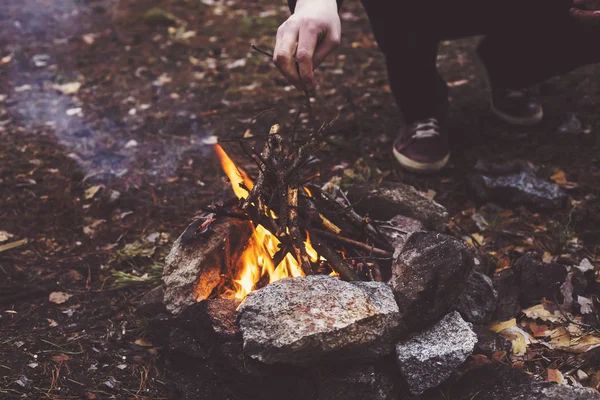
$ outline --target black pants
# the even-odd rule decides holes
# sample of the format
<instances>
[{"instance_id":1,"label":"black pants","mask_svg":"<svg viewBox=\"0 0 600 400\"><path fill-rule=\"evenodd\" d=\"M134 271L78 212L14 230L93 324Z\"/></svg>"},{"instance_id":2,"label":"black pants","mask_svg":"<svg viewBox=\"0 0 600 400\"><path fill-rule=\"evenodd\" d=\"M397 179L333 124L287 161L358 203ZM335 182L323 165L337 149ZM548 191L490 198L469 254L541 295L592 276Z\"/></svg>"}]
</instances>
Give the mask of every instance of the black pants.
<instances>
[{"instance_id":1,"label":"black pants","mask_svg":"<svg viewBox=\"0 0 600 400\"><path fill-rule=\"evenodd\" d=\"M583 65L600 61L600 28L592 33L569 15L570 0L392 0L363 0L363 5L370 20L377 43L385 55L391 89L404 116L405 121L409 123L422 118L445 115L448 105L448 96L446 83L439 74L436 67L437 51L439 41L475 35L485 35L477 50L479 56L486 68L493 86L514 89L522 88L568 72Z\"/></svg>"}]
</instances>

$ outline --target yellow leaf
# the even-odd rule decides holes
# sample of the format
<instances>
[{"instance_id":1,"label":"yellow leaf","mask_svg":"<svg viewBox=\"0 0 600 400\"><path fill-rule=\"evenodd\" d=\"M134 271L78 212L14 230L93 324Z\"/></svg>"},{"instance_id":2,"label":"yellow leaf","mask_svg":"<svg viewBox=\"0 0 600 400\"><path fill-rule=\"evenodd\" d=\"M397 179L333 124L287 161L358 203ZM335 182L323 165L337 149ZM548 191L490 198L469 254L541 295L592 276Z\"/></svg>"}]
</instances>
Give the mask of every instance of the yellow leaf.
<instances>
[{"instance_id":1,"label":"yellow leaf","mask_svg":"<svg viewBox=\"0 0 600 400\"><path fill-rule=\"evenodd\" d=\"M512 353L516 356L522 356L526 353L527 349L527 345L525 339L525 337L521 334L517 334L517 338L512 341L512 350L511 348Z\"/></svg>"},{"instance_id":2,"label":"yellow leaf","mask_svg":"<svg viewBox=\"0 0 600 400\"><path fill-rule=\"evenodd\" d=\"M94 197L99 190L102 186L103 185L95 185L97 186L93 186L85 190L84 195L84 199L88 200Z\"/></svg>"},{"instance_id":3,"label":"yellow leaf","mask_svg":"<svg viewBox=\"0 0 600 400\"><path fill-rule=\"evenodd\" d=\"M552 179L555 183L560 185L563 184L567 183L565 172L559 169L558 168L552 176L551 177L551 181Z\"/></svg>"},{"instance_id":4,"label":"yellow leaf","mask_svg":"<svg viewBox=\"0 0 600 400\"><path fill-rule=\"evenodd\" d=\"M568 331L565 327L560 327L550 332L550 337L551 339L549 343L553 348L561 347L562 348L569 347L571 339L570 335Z\"/></svg>"},{"instance_id":5,"label":"yellow leaf","mask_svg":"<svg viewBox=\"0 0 600 400\"><path fill-rule=\"evenodd\" d=\"M539 304L537 305L521 311L529 318L534 319L540 319L544 321L557 322L563 322L564 319L558 310L552 313L545 308L543 304Z\"/></svg>"},{"instance_id":6,"label":"yellow leaf","mask_svg":"<svg viewBox=\"0 0 600 400\"><path fill-rule=\"evenodd\" d=\"M489 327L489 329L497 333L511 327L516 326L516 320L517 319L513 318L507 321L504 321L492 323Z\"/></svg>"}]
</instances>

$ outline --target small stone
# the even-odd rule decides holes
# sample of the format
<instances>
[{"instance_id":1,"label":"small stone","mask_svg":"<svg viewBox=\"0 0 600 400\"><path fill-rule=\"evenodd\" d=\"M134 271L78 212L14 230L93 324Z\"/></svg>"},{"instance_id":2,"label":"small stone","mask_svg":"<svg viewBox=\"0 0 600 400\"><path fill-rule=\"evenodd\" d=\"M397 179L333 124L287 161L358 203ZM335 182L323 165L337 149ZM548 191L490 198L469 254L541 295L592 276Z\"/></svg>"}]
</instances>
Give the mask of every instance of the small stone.
<instances>
[{"instance_id":1,"label":"small stone","mask_svg":"<svg viewBox=\"0 0 600 400\"><path fill-rule=\"evenodd\" d=\"M463 318L467 321L476 324L483 324L489 322L496 308L498 298L498 294L494 288L492 280L487 276L478 272L473 272L468 279L466 287L459 300L456 310L460 312Z\"/></svg>"},{"instance_id":2,"label":"small stone","mask_svg":"<svg viewBox=\"0 0 600 400\"><path fill-rule=\"evenodd\" d=\"M412 334L409 338L400 342L396 346L396 355L401 374L407 382L410 392L414 395L419 395L428 389L436 387L446 380L472 353L478 338L472 329L471 324L463 320L458 312L454 311L446 316L433 326L424 331Z\"/></svg>"},{"instance_id":3,"label":"small stone","mask_svg":"<svg viewBox=\"0 0 600 400\"><path fill-rule=\"evenodd\" d=\"M565 203L567 199L567 194L557 185L544 180L538 177L530 170L525 170L517 173L513 173L505 175L477 174L472 174L469 178L469 182L477 197L485 201L489 201L515 205L527 205L535 208L550 209L554 209L561 208Z\"/></svg>"},{"instance_id":4,"label":"small stone","mask_svg":"<svg viewBox=\"0 0 600 400\"><path fill-rule=\"evenodd\" d=\"M393 342L400 324L400 314L391 289L387 284L379 282L346 282L334 277L317 275L304 278L288 278L277 281L249 294L239 308L239 325L242 332L246 354L264 363L282 363L298 365L313 365L325 361L374 358L390 354L393 349Z\"/></svg>"},{"instance_id":5,"label":"small stone","mask_svg":"<svg viewBox=\"0 0 600 400\"><path fill-rule=\"evenodd\" d=\"M536 253L528 253L517 259L513 265L514 270L520 285L519 295L521 306L525 308L535 304L539 304L543 298L553 301L555 297L561 297L560 288L567 276L568 272L563 265L552 263L544 263Z\"/></svg>"},{"instance_id":6,"label":"small stone","mask_svg":"<svg viewBox=\"0 0 600 400\"><path fill-rule=\"evenodd\" d=\"M403 326L407 329L412 330L421 329L437 321L457 304L473 267L473 255L471 250L461 241L450 236L431 232L414 232L409 235L400 254L392 266L392 275L390 283L400 310L403 315Z\"/></svg>"}]
</instances>

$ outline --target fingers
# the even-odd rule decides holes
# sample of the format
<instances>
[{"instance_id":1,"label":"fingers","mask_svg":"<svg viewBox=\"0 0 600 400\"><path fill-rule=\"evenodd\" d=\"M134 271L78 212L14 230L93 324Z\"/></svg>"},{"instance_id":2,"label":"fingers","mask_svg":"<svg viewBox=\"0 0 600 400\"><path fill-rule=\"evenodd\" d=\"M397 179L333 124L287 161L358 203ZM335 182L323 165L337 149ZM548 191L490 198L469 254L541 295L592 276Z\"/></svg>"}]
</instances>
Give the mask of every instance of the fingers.
<instances>
[{"instance_id":1,"label":"fingers","mask_svg":"<svg viewBox=\"0 0 600 400\"><path fill-rule=\"evenodd\" d=\"M573 17L579 20L584 23L591 25L595 25L600 24L600 11L588 11L575 8L571 8L570 13Z\"/></svg>"},{"instance_id":2,"label":"fingers","mask_svg":"<svg viewBox=\"0 0 600 400\"><path fill-rule=\"evenodd\" d=\"M299 90L303 90L303 87L299 77L295 59L294 57L298 40L299 29L298 25L285 23L280 26L277 32L276 43L274 51L273 60L274 63L286 79Z\"/></svg>"},{"instance_id":3,"label":"fingers","mask_svg":"<svg viewBox=\"0 0 600 400\"><path fill-rule=\"evenodd\" d=\"M316 84L314 76L313 57L317 43L317 32L310 28L306 28L299 31L298 47L296 53L296 59L298 63L298 67L300 78L304 91L308 94L314 96L316 87Z\"/></svg>"},{"instance_id":4,"label":"fingers","mask_svg":"<svg viewBox=\"0 0 600 400\"><path fill-rule=\"evenodd\" d=\"M328 56L335 50L339 47L340 43L340 36L329 32L325 39L318 46L313 57L313 68L316 69L325 59Z\"/></svg>"}]
</instances>

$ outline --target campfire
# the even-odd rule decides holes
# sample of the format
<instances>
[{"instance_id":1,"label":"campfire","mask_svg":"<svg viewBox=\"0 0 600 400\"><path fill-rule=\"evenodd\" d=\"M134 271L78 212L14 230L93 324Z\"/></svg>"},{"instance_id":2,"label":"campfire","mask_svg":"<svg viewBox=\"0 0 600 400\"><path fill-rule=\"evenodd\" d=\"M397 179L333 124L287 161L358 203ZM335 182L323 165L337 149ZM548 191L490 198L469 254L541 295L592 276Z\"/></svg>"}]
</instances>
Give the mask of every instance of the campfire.
<instances>
[{"instance_id":1,"label":"campfire","mask_svg":"<svg viewBox=\"0 0 600 400\"><path fill-rule=\"evenodd\" d=\"M288 277L299 277L306 276L297 260L288 252L276 266L274 258L281 248L281 243L278 237L261 224L257 224L253 229L253 233L249 240L246 248L241 255L234 270L239 271L238 276L233 279L235 291L229 291L221 294L221 298L229 298L244 299L249 292L253 290L260 281L264 279L269 283ZM245 201L249 196L254 186L253 182L244 171L233 162L221 146L217 144L214 148L223 169L230 181L233 190L238 199ZM311 245L307 235L307 239L303 244L310 261L314 263L319 260L318 254ZM272 218L277 219L277 215L272 212Z\"/></svg>"},{"instance_id":2,"label":"campfire","mask_svg":"<svg viewBox=\"0 0 600 400\"><path fill-rule=\"evenodd\" d=\"M219 206L211 210L214 214L213 219L226 215L249 220L252 224L252 233L232 268L231 285L222 285L217 297L243 299L252 291L283 278L322 274L337 276L349 281L361 280L355 265L351 266L345 261L346 245L361 250L360 256L366 259L373 254L390 257L390 252L350 238L331 218L354 227L355 233L369 241L387 245L367 219L359 216L351 210L350 204L344 204L318 187L310 184L310 180L318 175L303 176L302 171L309 159L310 144L297 147L285 154L283 150L279 125L273 125L261 154L256 153L253 158L259 167L259 174L255 184L246 172L233 162L220 144L213 146L238 202L227 206ZM371 278L380 278L380 273L374 263L366 262ZM336 215L329 217L320 212L321 207ZM338 243L336 252L327 242ZM313 193L319 194L320 199L314 198ZM365 263L360 263L359 268L364 268Z\"/></svg>"}]
</instances>

